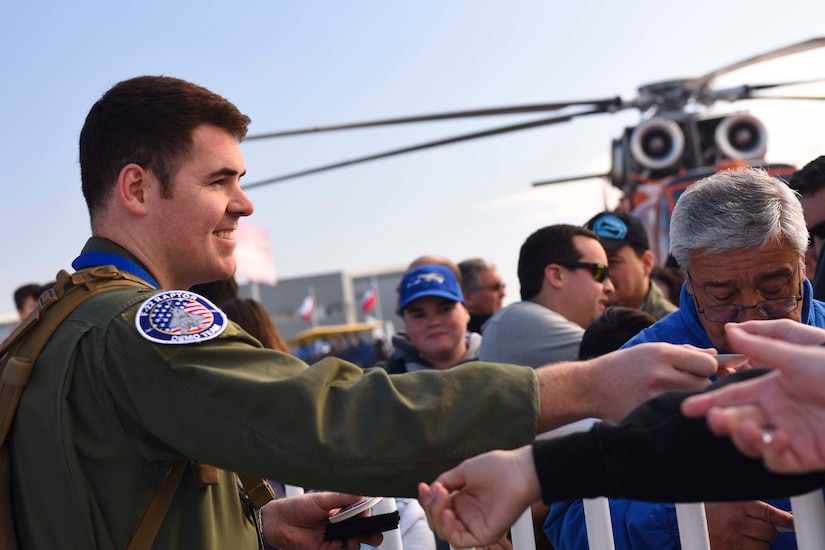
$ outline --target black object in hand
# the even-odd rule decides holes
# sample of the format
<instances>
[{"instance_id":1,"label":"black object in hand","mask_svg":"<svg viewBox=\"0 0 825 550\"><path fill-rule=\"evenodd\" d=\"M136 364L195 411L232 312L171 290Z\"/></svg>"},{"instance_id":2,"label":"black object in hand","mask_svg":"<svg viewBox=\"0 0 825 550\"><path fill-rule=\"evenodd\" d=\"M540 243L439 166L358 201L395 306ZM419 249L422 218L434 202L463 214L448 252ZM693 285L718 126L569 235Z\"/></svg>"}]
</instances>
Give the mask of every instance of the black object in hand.
<instances>
[{"instance_id":1,"label":"black object in hand","mask_svg":"<svg viewBox=\"0 0 825 550\"><path fill-rule=\"evenodd\" d=\"M326 525L323 541L343 540L351 538L358 538L369 535L380 533L398 528L400 517L398 510L390 513L364 517L355 517L336 523Z\"/></svg>"}]
</instances>

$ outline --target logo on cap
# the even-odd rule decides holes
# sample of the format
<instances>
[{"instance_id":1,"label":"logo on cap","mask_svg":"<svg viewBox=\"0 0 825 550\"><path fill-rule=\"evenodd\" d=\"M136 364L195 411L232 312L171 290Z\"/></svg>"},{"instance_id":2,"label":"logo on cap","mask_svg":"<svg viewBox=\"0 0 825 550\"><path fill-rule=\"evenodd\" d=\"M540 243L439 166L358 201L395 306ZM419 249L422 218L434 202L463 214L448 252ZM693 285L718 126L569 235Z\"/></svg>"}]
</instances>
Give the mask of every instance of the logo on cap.
<instances>
[{"instance_id":1,"label":"logo on cap","mask_svg":"<svg viewBox=\"0 0 825 550\"><path fill-rule=\"evenodd\" d=\"M418 284L423 281L423 282L430 283L436 282L443 285L445 279L444 276L438 273L431 273L425 273L418 275L412 280L408 283L408 287Z\"/></svg>"},{"instance_id":2,"label":"logo on cap","mask_svg":"<svg viewBox=\"0 0 825 550\"><path fill-rule=\"evenodd\" d=\"M605 215L594 222L592 229L595 233L602 237L619 240L626 240L628 233L628 228L625 222L616 216L612 215Z\"/></svg>"},{"instance_id":3,"label":"logo on cap","mask_svg":"<svg viewBox=\"0 0 825 550\"><path fill-rule=\"evenodd\" d=\"M153 342L165 344L185 344L206 341L219 336L227 327L227 319L224 313L208 300L198 294L186 291L170 291L158 294L147 300L142 304L135 318L135 326L144 338Z\"/></svg>"}]
</instances>

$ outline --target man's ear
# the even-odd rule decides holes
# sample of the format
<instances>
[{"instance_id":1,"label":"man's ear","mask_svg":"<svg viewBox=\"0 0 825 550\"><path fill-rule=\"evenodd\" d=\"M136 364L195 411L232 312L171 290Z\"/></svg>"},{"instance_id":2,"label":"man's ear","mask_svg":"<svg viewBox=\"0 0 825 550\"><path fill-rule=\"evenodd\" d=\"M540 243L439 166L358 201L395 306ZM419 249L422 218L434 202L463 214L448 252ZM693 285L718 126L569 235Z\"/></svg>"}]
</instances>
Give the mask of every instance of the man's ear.
<instances>
[{"instance_id":1,"label":"man's ear","mask_svg":"<svg viewBox=\"0 0 825 550\"><path fill-rule=\"evenodd\" d=\"M687 271L682 271L683 275L683 281L689 294L692 296L694 295L694 291L692 283L689 279L687 275Z\"/></svg>"},{"instance_id":2,"label":"man's ear","mask_svg":"<svg viewBox=\"0 0 825 550\"><path fill-rule=\"evenodd\" d=\"M475 303L476 291L464 290L462 292L465 302L467 308L472 307Z\"/></svg>"},{"instance_id":3,"label":"man's ear","mask_svg":"<svg viewBox=\"0 0 825 550\"><path fill-rule=\"evenodd\" d=\"M646 250L641 257L644 267L644 272L645 276L649 276L654 266L654 262L655 258L653 252L649 250Z\"/></svg>"},{"instance_id":4,"label":"man's ear","mask_svg":"<svg viewBox=\"0 0 825 550\"><path fill-rule=\"evenodd\" d=\"M544 276L546 281L554 288L564 288L564 276L562 272L562 267L557 264L548 264L544 270Z\"/></svg>"},{"instance_id":5,"label":"man's ear","mask_svg":"<svg viewBox=\"0 0 825 550\"><path fill-rule=\"evenodd\" d=\"M130 212L136 215L145 215L148 210L147 199L150 186L149 176L146 170L138 164L130 163L123 167L118 176L114 197L117 200Z\"/></svg>"}]
</instances>

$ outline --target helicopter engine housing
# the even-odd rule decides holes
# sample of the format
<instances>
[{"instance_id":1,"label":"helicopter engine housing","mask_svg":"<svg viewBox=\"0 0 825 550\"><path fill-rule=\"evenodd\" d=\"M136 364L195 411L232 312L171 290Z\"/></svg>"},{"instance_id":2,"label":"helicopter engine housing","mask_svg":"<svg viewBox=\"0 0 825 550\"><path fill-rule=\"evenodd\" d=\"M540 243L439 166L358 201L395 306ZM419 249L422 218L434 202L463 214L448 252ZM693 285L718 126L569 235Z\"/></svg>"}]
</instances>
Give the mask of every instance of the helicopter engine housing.
<instances>
[{"instance_id":1,"label":"helicopter engine housing","mask_svg":"<svg viewBox=\"0 0 825 550\"><path fill-rule=\"evenodd\" d=\"M662 170L672 167L680 161L685 148L685 136L679 125L672 120L660 117L656 117L641 124L632 132L630 139L630 147L633 160L646 168L653 170Z\"/></svg>"},{"instance_id":2,"label":"helicopter engine housing","mask_svg":"<svg viewBox=\"0 0 825 550\"><path fill-rule=\"evenodd\" d=\"M749 114L742 113L724 118L715 129L714 140L721 153L730 159L737 160L761 159L765 154L767 147L767 132L761 121Z\"/></svg>"}]
</instances>

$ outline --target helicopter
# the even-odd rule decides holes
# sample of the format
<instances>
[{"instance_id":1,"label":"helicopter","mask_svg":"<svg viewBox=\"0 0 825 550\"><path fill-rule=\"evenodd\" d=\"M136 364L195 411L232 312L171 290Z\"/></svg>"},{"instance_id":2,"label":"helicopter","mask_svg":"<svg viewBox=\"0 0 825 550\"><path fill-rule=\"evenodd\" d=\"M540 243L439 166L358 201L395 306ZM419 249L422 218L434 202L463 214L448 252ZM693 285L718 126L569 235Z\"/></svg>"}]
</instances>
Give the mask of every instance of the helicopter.
<instances>
[{"instance_id":1,"label":"helicopter","mask_svg":"<svg viewBox=\"0 0 825 550\"><path fill-rule=\"evenodd\" d=\"M550 117L463 134L324 165L243 185L245 190L372 161L461 142L545 126L571 122L578 118L633 109L640 113L640 123L625 128L620 136L612 140L610 152L611 168L607 173L591 174L533 182L533 187L602 177L622 193L615 210L629 212L640 218L647 232L657 262L662 265L669 256L669 226L671 212L681 193L691 184L720 170L742 166L761 167L774 176L786 179L797 169L792 164L766 163L767 130L760 120L745 110L722 114L713 110L719 104L761 99L804 100L824 100L825 96L779 95L763 93L778 88L821 82L824 78L733 86L722 88L712 86L717 78L742 68L825 46L825 37L817 37L762 53L722 67L698 77L668 80L641 85L633 97L613 97L456 111L297 129L249 135L245 141L263 140L308 134L435 121L532 113L553 113Z\"/></svg>"}]
</instances>

